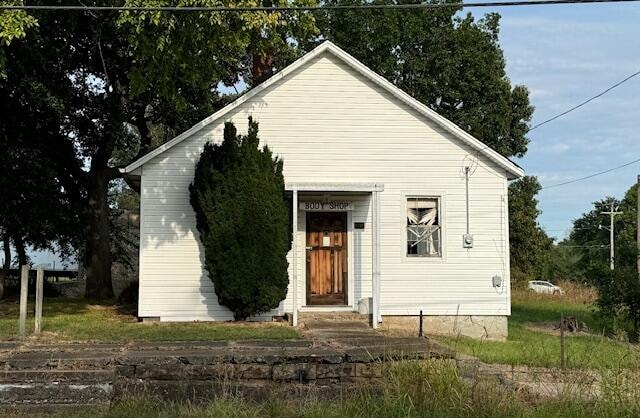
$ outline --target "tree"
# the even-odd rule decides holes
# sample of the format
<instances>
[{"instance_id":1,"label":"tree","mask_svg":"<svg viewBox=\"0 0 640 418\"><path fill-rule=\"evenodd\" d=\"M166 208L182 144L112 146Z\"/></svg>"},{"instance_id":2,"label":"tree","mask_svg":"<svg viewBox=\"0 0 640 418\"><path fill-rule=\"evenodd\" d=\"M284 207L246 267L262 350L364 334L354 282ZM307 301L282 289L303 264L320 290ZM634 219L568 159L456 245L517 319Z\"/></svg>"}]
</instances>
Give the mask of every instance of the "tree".
<instances>
[{"instance_id":1,"label":"tree","mask_svg":"<svg viewBox=\"0 0 640 418\"><path fill-rule=\"evenodd\" d=\"M239 320L274 309L286 296L288 281L288 263L286 257L291 245L290 212L284 189L283 162L273 155L267 146L259 150L258 124L250 119L247 136L238 135L232 122L225 125L223 142L219 145L207 144L196 167L194 180L190 187L190 200L196 214L197 227L205 252L205 266L214 285L220 304L229 308L234 314L234 319Z\"/></svg>"},{"instance_id":2,"label":"tree","mask_svg":"<svg viewBox=\"0 0 640 418\"><path fill-rule=\"evenodd\" d=\"M152 128L161 128L160 142L185 129L223 105L217 88L221 83L230 85L240 80L251 81L265 75L283 63L268 57L291 56L298 50L291 40L313 36L316 27L310 13L287 15L296 23L286 24L282 13L227 13L95 12L87 10L73 12L39 11L32 14L39 25L26 32L24 39L13 39L10 45L3 47L8 77L15 80L27 77L66 107L65 117L57 121L61 135L49 135L51 140L38 142L39 147L56 151L51 154L59 177L68 181L64 190L81 217L83 239L79 244L87 275L86 296L90 298L109 298L113 296L111 281L112 245L110 226L111 212L108 193L112 182L123 177L119 168L148 152L158 138ZM104 1L85 1L84 5L140 5L138 0ZM168 5L187 6L193 4L193 0L167 1L155 1L156 6ZM249 6L255 3L240 0L228 2L227 6ZM219 1L203 0L202 5L219 6ZM301 0L293 4L306 4L307 0Z\"/></svg>"},{"instance_id":3,"label":"tree","mask_svg":"<svg viewBox=\"0 0 640 418\"><path fill-rule=\"evenodd\" d=\"M0 227L8 256L10 259L9 240L16 249L18 265L25 265L27 261L26 246L38 249L51 249L53 245L66 254L70 252L76 236L78 218L74 212L69 210L67 194L63 192L64 185L57 174L51 154L60 150L50 152L47 148L48 140L59 133L60 108L28 77L16 79L11 71L0 85L0 112L3 116L0 120L0 166L3 170L0 179Z\"/></svg>"},{"instance_id":4,"label":"tree","mask_svg":"<svg viewBox=\"0 0 640 418\"><path fill-rule=\"evenodd\" d=\"M536 177L527 176L510 184L509 189L509 229L511 274L514 282L534 279L536 275L542 272L550 252L553 240L549 238L539 225L537 219L541 212L537 207L537 201L536 196L541 187Z\"/></svg>"},{"instance_id":5,"label":"tree","mask_svg":"<svg viewBox=\"0 0 640 418\"><path fill-rule=\"evenodd\" d=\"M573 222L574 227L570 236L571 240L580 246L580 266L583 273L590 282L596 286L603 277L602 272L609 269L610 217L602 212L609 211L612 205L623 213L614 217L614 237L616 258L615 262L616 266L627 266L632 267L636 266L636 234L637 192L635 184L625 194L624 198L620 200L613 197L608 197L593 203L594 208Z\"/></svg>"},{"instance_id":6,"label":"tree","mask_svg":"<svg viewBox=\"0 0 640 418\"><path fill-rule=\"evenodd\" d=\"M8 46L12 40L23 38L26 34L27 30L37 25L36 19L23 11L17 10L4 10L0 12L0 42ZM6 75L4 69L6 58L1 48L0 51L0 77L4 77ZM18 0L0 0L0 5L13 6L19 5L22 1Z\"/></svg>"},{"instance_id":7,"label":"tree","mask_svg":"<svg viewBox=\"0 0 640 418\"><path fill-rule=\"evenodd\" d=\"M528 91L524 86L512 86L505 72L505 60L498 42L499 15L492 12L477 22L471 14L458 16L460 9L448 8L435 10L340 10L321 13L318 18L318 24L324 35L400 88L505 156L524 156L529 140L525 137L534 108L529 104ZM369 5L369 0L328 0L327 5ZM395 4L412 2L409 0L373 0L374 4Z\"/></svg>"},{"instance_id":8,"label":"tree","mask_svg":"<svg viewBox=\"0 0 640 418\"><path fill-rule=\"evenodd\" d=\"M552 245L542 275L541 279L557 282L561 280L570 280L576 282L584 282L585 278L580 267L580 253L574 242L569 237L556 244Z\"/></svg>"},{"instance_id":9,"label":"tree","mask_svg":"<svg viewBox=\"0 0 640 418\"><path fill-rule=\"evenodd\" d=\"M598 288L598 304L604 313L630 321L630 339L637 342L640 330L640 281L636 265L638 254L636 235L637 227L637 187L635 183L626 193L622 201L610 196L594 203L594 208L574 221L574 227L570 237L579 247L580 261L579 265L581 272L589 282ZM623 213L614 217L615 270L611 270L609 265L610 223L609 215L605 215L600 212L611 210L611 204Z\"/></svg>"},{"instance_id":10,"label":"tree","mask_svg":"<svg viewBox=\"0 0 640 418\"><path fill-rule=\"evenodd\" d=\"M2 240L3 248L3 263L2 268L0 272L0 299L4 298L5 284L6 278L8 277L11 264L11 253L10 240L9 236L5 232L0 230L0 236Z\"/></svg>"},{"instance_id":11,"label":"tree","mask_svg":"<svg viewBox=\"0 0 640 418\"><path fill-rule=\"evenodd\" d=\"M637 341L640 333L640 281L638 277L637 264L638 250L636 237L637 225L637 189L635 184L626 192L622 201L611 196L593 203L593 209L574 221L570 239L579 246L580 261L578 265L586 280L598 288L598 305L604 313L616 316L630 321L629 331L631 340ZM610 217L601 213L610 210L612 205L623 213L614 217L615 270L611 270L609 264L609 250L610 238L609 233Z\"/></svg>"}]
</instances>

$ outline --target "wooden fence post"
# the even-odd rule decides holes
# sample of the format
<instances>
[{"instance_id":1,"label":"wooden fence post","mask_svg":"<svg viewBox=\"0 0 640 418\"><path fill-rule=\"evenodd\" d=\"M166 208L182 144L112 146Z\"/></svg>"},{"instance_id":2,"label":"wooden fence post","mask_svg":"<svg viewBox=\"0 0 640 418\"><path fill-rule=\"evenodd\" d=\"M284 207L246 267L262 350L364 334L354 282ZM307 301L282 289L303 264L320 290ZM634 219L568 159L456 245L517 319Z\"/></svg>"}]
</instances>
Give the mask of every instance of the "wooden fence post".
<instances>
[{"instance_id":1,"label":"wooden fence post","mask_svg":"<svg viewBox=\"0 0 640 418\"><path fill-rule=\"evenodd\" d=\"M560 365L561 369L565 369L566 367L566 361L565 344L564 323L564 317L562 313L561 312L560 327Z\"/></svg>"},{"instance_id":2,"label":"wooden fence post","mask_svg":"<svg viewBox=\"0 0 640 418\"><path fill-rule=\"evenodd\" d=\"M29 268L28 264L21 266L21 275L20 298L20 305L19 328L19 335L22 339L25 337L28 295Z\"/></svg>"},{"instance_id":3,"label":"wooden fence post","mask_svg":"<svg viewBox=\"0 0 640 418\"><path fill-rule=\"evenodd\" d=\"M36 288L35 313L35 333L38 334L41 332L42 324L42 307L43 303L44 271L44 267L40 265L37 269Z\"/></svg>"}]
</instances>

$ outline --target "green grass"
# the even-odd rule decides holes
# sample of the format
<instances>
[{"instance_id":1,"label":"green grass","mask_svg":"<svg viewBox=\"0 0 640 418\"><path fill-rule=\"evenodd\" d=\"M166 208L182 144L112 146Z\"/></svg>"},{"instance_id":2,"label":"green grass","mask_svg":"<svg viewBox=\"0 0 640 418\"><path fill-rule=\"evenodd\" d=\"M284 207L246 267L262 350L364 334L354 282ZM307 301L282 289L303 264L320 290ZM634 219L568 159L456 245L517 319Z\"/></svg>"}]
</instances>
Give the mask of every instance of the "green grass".
<instances>
[{"instance_id":1,"label":"green grass","mask_svg":"<svg viewBox=\"0 0 640 418\"><path fill-rule=\"evenodd\" d=\"M388 368L385 377L373 390L365 388L352 390L329 401L317 400L313 394L302 396L294 401L286 401L276 392L264 402L258 403L223 395L219 398L206 403L197 404L168 402L150 398L129 398L114 404L109 410L101 412L93 408L74 412L66 411L57 416L72 417L237 417L299 417L322 418L361 417L573 417L634 417L640 415L640 394L631 388L618 384L615 391L603 391L599 398L589 401L581 400L566 394L555 400L537 399L533 402L510 389L500 385L497 380L481 377L468 382L461 379L454 364L449 361L432 361L401 363Z\"/></svg>"},{"instance_id":2,"label":"green grass","mask_svg":"<svg viewBox=\"0 0 640 418\"><path fill-rule=\"evenodd\" d=\"M560 338L549 333L530 329L527 325L537 324L542 325L559 322L561 313L567 316L575 316L581 321L585 322L590 329L591 335L567 336L566 341L567 364L571 368L598 368L607 369L621 367L632 367L639 364L640 357L637 349L631 345L605 337L614 325L611 320L601 317L592 305L573 303L550 295L547 299L538 297L532 300L518 299L512 301L512 315L509 319L509 335L506 342L490 341L481 341L468 338L440 338L441 341L459 351L476 356L483 361L491 363L551 367L560 366Z\"/></svg>"},{"instance_id":3,"label":"green grass","mask_svg":"<svg viewBox=\"0 0 640 418\"><path fill-rule=\"evenodd\" d=\"M189 323L139 323L133 315L119 311L116 307L108 304L94 304L81 300L45 299L43 310L43 339L71 341L120 342L143 341L179 341L268 339L279 340L299 338L299 333L292 327L283 325L264 323L215 323L211 322ZM0 306L0 340L12 340L18 338L18 327L19 307L18 303L2 302ZM34 327L33 307L30 303L28 310L27 332L32 332Z\"/></svg>"}]
</instances>

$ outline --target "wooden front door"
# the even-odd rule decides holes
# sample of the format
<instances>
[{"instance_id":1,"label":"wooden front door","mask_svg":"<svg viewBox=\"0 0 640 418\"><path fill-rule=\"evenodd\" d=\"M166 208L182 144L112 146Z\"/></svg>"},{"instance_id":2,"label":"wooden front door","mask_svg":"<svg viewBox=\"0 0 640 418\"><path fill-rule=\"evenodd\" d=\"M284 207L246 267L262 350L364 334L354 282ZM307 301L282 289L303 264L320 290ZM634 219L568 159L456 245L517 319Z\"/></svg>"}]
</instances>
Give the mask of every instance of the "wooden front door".
<instances>
[{"instance_id":1,"label":"wooden front door","mask_svg":"<svg viewBox=\"0 0 640 418\"><path fill-rule=\"evenodd\" d=\"M307 212L306 224L307 282L307 305L347 305L348 266L347 257L347 212Z\"/></svg>"}]
</instances>

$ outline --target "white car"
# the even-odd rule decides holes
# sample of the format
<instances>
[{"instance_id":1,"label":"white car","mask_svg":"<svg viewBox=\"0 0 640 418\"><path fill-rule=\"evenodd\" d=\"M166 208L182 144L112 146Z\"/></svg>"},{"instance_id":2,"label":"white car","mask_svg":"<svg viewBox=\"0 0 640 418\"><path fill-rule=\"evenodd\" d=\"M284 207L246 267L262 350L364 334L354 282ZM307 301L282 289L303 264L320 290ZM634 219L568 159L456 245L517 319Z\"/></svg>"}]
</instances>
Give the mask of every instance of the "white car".
<instances>
[{"instance_id":1,"label":"white car","mask_svg":"<svg viewBox=\"0 0 640 418\"><path fill-rule=\"evenodd\" d=\"M564 294L563 290L559 287L547 281L528 281L528 289L529 289L537 293L557 294L559 295Z\"/></svg>"}]
</instances>

